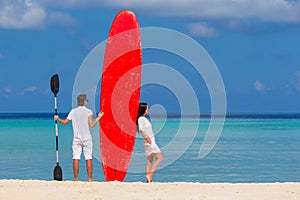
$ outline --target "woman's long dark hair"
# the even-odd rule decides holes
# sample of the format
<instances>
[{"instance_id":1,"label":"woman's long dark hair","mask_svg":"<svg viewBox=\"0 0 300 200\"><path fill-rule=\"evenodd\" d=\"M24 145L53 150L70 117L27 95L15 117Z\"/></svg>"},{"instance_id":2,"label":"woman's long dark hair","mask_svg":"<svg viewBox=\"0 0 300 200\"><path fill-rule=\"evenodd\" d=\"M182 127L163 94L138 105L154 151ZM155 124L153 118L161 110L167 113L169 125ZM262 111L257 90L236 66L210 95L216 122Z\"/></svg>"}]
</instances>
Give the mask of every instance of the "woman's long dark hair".
<instances>
[{"instance_id":1,"label":"woman's long dark hair","mask_svg":"<svg viewBox=\"0 0 300 200\"><path fill-rule=\"evenodd\" d=\"M143 116L145 114L148 104L146 103L140 102L142 103L139 103L138 115L136 120L136 124L138 125L138 121L139 117Z\"/></svg>"}]
</instances>

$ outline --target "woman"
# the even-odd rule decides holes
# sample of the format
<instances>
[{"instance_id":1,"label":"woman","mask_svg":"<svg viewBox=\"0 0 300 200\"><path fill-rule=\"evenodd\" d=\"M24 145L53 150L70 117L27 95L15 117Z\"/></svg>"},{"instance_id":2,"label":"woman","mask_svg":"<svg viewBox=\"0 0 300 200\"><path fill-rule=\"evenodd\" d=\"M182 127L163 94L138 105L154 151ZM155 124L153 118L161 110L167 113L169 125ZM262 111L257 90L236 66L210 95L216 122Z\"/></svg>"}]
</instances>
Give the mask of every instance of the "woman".
<instances>
[{"instance_id":1,"label":"woman","mask_svg":"<svg viewBox=\"0 0 300 200\"><path fill-rule=\"evenodd\" d=\"M160 164L163 160L163 156L159 148L156 144L154 134L153 132L151 123L149 121L145 116L149 113L149 109L147 103L140 103L139 105L139 109L138 113L137 122L139 133L143 136L144 140L144 145L146 158L146 182L148 183L152 182L152 178L154 173ZM155 158L155 162L153 164L153 162Z\"/></svg>"}]
</instances>

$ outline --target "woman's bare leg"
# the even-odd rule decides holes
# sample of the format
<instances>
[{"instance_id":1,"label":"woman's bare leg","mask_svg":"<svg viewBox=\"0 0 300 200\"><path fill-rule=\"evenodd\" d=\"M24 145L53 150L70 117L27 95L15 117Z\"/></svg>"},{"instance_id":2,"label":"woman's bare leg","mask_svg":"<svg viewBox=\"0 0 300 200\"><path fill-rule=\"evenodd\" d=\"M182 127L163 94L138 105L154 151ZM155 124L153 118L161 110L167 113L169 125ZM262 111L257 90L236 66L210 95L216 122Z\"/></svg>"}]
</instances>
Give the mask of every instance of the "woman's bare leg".
<instances>
[{"instance_id":1,"label":"woman's bare leg","mask_svg":"<svg viewBox=\"0 0 300 200\"><path fill-rule=\"evenodd\" d=\"M150 182L152 179L151 175L150 175L152 167L153 157L153 155L149 155L151 156L147 156L146 165L146 182Z\"/></svg>"},{"instance_id":2,"label":"woman's bare leg","mask_svg":"<svg viewBox=\"0 0 300 200\"><path fill-rule=\"evenodd\" d=\"M153 155L152 158L152 160L154 156L156 159L152 166L149 174L148 175L150 176L148 176L152 182L152 178L155 172L163 160L163 156L162 153L154 153L156 154L151 154Z\"/></svg>"}]
</instances>

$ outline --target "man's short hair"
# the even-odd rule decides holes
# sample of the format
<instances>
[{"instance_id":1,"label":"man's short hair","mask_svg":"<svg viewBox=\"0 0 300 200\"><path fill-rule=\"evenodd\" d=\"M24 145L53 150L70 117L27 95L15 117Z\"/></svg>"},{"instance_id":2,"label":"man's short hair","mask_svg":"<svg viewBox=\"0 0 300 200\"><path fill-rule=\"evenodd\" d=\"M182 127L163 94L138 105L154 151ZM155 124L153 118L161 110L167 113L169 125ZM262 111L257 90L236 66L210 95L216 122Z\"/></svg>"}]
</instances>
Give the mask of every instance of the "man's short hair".
<instances>
[{"instance_id":1,"label":"man's short hair","mask_svg":"<svg viewBox=\"0 0 300 200\"><path fill-rule=\"evenodd\" d=\"M84 106L84 103L86 99L87 99L86 94L80 94L79 96L78 94L77 101L77 105L80 106Z\"/></svg>"}]
</instances>

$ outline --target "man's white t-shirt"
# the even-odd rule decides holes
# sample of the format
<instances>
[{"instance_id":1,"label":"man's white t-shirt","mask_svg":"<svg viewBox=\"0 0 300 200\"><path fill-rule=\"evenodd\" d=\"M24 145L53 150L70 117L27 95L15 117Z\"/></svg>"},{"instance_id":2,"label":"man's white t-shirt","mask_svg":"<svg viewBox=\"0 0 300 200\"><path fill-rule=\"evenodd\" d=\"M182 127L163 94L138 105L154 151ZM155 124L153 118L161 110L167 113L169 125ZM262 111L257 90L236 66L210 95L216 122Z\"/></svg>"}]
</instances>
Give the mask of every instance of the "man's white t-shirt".
<instances>
[{"instance_id":1,"label":"man's white t-shirt","mask_svg":"<svg viewBox=\"0 0 300 200\"><path fill-rule=\"evenodd\" d=\"M91 138L90 129L88 121L88 117L93 114L92 110L89 109L84 106L79 106L71 110L67 117L67 119L71 120L72 121L73 133L73 140L81 141L85 141L90 139Z\"/></svg>"}]
</instances>

